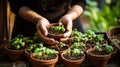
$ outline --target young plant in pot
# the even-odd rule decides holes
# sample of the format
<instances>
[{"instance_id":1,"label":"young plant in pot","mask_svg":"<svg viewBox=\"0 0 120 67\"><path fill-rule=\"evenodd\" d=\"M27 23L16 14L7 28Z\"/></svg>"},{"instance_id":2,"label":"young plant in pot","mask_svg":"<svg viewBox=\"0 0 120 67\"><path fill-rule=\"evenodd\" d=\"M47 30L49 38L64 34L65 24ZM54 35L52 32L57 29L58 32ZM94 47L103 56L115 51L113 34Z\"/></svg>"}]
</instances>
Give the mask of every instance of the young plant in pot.
<instances>
[{"instance_id":1,"label":"young plant in pot","mask_svg":"<svg viewBox=\"0 0 120 67\"><path fill-rule=\"evenodd\" d=\"M26 38L22 36L24 35L18 35L18 36L14 38L9 42L11 43L6 44L5 47L5 51L8 55L8 56L12 61L16 61L22 59L24 56L24 51L26 48L26 41L23 39Z\"/></svg>"},{"instance_id":2,"label":"young plant in pot","mask_svg":"<svg viewBox=\"0 0 120 67\"><path fill-rule=\"evenodd\" d=\"M82 42L74 42L72 46L72 48L76 48L80 49L85 52L88 50L91 50L93 48L89 46Z\"/></svg>"},{"instance_id":3,"label":"young plant in pot","mask_svg":"<svg viewBox=\"0 0 120 67\"><path fill-rule=\"evenodd\" d=\"M62 62L61 57L61 53L65 52L67 49L71 47L71 45L69 44L65 44L64 42L60 42L59 45L51 49L56 49L54 50L58 51L58 57L59 55L58 62L56 63L61 63Z\"/></svg>"},{"instance_id":4,"label":"young plant in pot","mask_svg":"<svg viewBox=\"0 0 120 67\"><path fill-rule=\"evenodd\" d=\"M29 44L29 46L25 49L25 53L30 63L31 63L31 60L30 55L35 52L36 49L39 48L43 48L43 44L45 43L41 42L39 43L35 43Z\"/></svg>"},{"instance_id":5,"label":"young plant in pot","mask_svg":"<svg viewBox=\"0 0 120 67\"><path fill-rule=\"evenodd\" d=\"M90 62L90 65L93 67L106 67L108 61L111 57L112 52L114 48L110 45L106 44L100 44L98 43L93 50L87 52L87 56Z\"/></svg>"},{"instance_id":6,"label":"young plant in pot","mask_svg":"<svg viewBox=\"0 0 120 67\"><path fill-rule=\"evenodd\" d=\"M86 41L86 44L88 44L93 47L95 46L96 42L99 42L101 44L107 43L107 41L104 36L103 34L94 34L96 33L90 30L89 30L84 34L88 39L88 41Z\"/></svg>"},{"instance_id":7,"label":"young plant in pot","mask_svg":"<svg viewBox=\"0 0 120 67\"><path fill-rule=\"evenodd\" d=\"M54 67L56 63L58 60L58 53L57 55L58 52L52 49L44 47L40 48L37 48L33 54L32 54L30 58L31 58L32 62L31 60L32 64L32 66L35 67Z\"/></svg>"},{"instance_id":8,"label":"young plant in pot","mask_svg":"<svg viewBox=\"0 0 120 67\"><path fill-rule=\"evenodd\" d=\"M48 31L48 37L54 38L54 39L58 40L64 36L62 34L66 32L65 27L61 22L58 23L53 23L49 25L47 29Z\"/></svg>"},{"instance_id":9,"label":"young plant in pot","mask_svg":"<svg viewBox=\"0 0 120 67\"><path fill-rule=\"evenodd\" d=\"M80 67L80 64L83 63L84 59L85 61L85 53L80 49L76 48L70 49L69 47L69 49L61 54L62 59L64 64L65 64L65 67Z\"/></svg>"}]
</instances>

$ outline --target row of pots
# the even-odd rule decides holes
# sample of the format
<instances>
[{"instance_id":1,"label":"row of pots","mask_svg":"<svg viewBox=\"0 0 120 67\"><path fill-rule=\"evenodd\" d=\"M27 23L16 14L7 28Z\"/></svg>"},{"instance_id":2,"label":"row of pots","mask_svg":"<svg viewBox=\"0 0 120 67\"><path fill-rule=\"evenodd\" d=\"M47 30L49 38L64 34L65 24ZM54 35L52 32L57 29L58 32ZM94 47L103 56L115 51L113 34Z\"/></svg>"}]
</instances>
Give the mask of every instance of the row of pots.
<instances>
[{"instance_id":1,"label":"row of pots","mask_svg":"<svg viewBox=\"0 0 120 67\"><path fill-rule=\"evenodd\" d=\"M93 55L89 53L91 52L95 49L94 46L91 50L87 50L83 56L85 56L80 60L76 60L80 62L76 63L74 63L76 62L72 60L72 61L65 59L63 55L67 52L65 51L61 53L59 54L61 55L56 54L56 58L52 60L48 60L43 62L42 60L38 60L32 57L35 56L33 54L29 54L26 49L20 50L15 51L17 50L11 50L7 47L11 47L9 45L5 44L5 51L8 55L9 57L12 61L16 61L24 57L26 56L24 55L26 55L29 61L32 65L34 67L38 67L37 64L41 66L44 62L47 64L49 64L46 66L47 65L43 66L46 67L44 66L49 67L54 67L56 63L59 59L57 58L61 57L63 61L64 62L66 67L75 67L73 66L78 67L79 67L82 62L83 64L83 60L84 61L86 57L90 60L91 60L90 64L92 65L90 66L99 67L106 67L106 65L108 61L111 57L112 56L118 51L115 51L107 55L106 54L104 58L104 56L100 56L96 57L96 55ZM119 34L120 28L120 27L116 27L118 28L113 28L106 32L106 33L108 37L115 45L120 51L118 44L114 43L113 40L111 40L111 36L116 35L114 34ZM52 63L53 63L53 65L48 63L50 61ZM34 63L34 62L38 62L39 63ZM12 57L9 56L12 55ZM14 58L17 57L19 58ZM103 59L98 59L101 58ZM94 60L93 62L91 61ZM68 65L66 64L69 63ZM52 62L53 60L54 62ZM18 51L20 52L17 52ZM93 58L94 57L96 58ZM104 61L105 60L107 61ZM70 62L67 62L68 61ZM99 63L101 64L98 64ZM76 65L73 65L74 64ZM49 65L51 65L49 66L48 65Z\"/></svg>"}]
</instances>

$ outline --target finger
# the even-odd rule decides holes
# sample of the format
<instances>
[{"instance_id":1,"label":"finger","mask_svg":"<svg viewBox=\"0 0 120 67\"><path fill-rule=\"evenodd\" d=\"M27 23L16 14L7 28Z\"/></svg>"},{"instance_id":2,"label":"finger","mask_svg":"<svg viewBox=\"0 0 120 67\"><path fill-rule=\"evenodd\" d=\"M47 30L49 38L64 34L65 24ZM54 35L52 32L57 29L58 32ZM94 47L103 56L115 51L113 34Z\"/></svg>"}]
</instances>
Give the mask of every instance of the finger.
<instances>
[{"instance_id":1,"label":"finger","mask_svg":"<svg viewBox=\"0 0 120 67\"><path fill-rule=\"evenodd\" d=\"M69 37L71 33L71 31L67 31L67 32L63 34L63 37Z\"/></svg>"},{"instance_id":2,"label":"finger","mask_svg":"<svg viewBox=\"0 0 120 67\"><path fill-rule=\"evenodd\" d=\"M72 21L71 21L67 23L66 30L70 31L71 29L72 31Z\"/></svg>"},{"instance_id":3,"label":"finger","mask_svg":"<svg viewBox=\"0 0 120 67\"><path fill-rule=\"evenodd\" d=\"M67 26L66 27L66 33L63 34L63 37L67 37L70 36L70 35L72 31L72 22L68 22Z\"/></svg>"},{"instance_id":4,"label":"finger","mask_svg":"<svg viewBox=\"0 0 120 67\"><path fill-rule=\"evenodd\" d=\"M39 30L37 31L40 37L41 37L41 41L42 40L48 44L52 45L60 43L59 42L54 40L53 38L49 38L41 34L43 33L39 32L41 31Z\"/></svg>"},{"instance_id":5,"label":"finger","mask_svg":"<svg viewBox=\"0 0 120 67\"><path fill-rule=\"evenodd\" d=\"M63 42L67 40L69 38L67 37L65 38L60 38L60 41Z\"/></svg>"},{"instance_id":6,"label":"finger","mask_svg":"<svg viewBox=\"0 0 120 67\"><path fill-rule=\"evenodd\" d=\"M42 33L44 36L47 36L48 32L46 28L46 25L44 23L40 22L38 22L37 26L38 26L37 30L38 28Z\"/></svg>"}]
</instances>

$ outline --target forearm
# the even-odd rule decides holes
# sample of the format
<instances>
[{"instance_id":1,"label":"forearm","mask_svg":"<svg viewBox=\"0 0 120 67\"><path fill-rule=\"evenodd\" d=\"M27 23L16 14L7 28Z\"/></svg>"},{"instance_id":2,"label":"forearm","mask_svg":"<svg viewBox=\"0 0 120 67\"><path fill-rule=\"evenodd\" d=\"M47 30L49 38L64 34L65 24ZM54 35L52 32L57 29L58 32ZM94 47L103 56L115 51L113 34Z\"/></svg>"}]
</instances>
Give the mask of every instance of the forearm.
<instances>
[{"instance_id":1,"label":"forearm","mask_svg":"<svg viewBox=\"0 0 120 67\"><path fill-rule=\"evenodd\" d=\"M23 7L21 7L19 11L19 16L24 19L28 21L32 22L36 24L37 23L39 19L43 18L43 17L35 12L29 8L25 6Z\"/></svg>"},{"instance_id":2,"label":"forearm","mask_svg":"<svg viewBox=\"0 0 120 67\"><path fill-rule=\"evenodd\" d=\"M80 16L83 12L83 8L82 7L78 5L74 5L67 13L66 15L69 15L71 18L73 20Z\"/></svg>"}]
</instances>

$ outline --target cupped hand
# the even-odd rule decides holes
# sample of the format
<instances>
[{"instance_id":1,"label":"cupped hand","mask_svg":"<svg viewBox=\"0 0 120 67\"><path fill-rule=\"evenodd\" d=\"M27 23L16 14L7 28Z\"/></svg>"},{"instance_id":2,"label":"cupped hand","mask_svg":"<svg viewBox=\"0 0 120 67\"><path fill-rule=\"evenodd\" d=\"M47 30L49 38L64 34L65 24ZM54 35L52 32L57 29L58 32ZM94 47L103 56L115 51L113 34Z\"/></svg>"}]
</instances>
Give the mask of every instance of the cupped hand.
<instances>
[{"instance_id":1,"label":"cupped hand","mask_svg":"<svg viewBox=\"0 0 120 67\"><path fill-rule=\"evenodd\" d=\"M63 35L64 38L69 37L72 31L72 25L73 27L72 22L72 20L69 15L66 15L62 17L59 21L60 22L64 25L65 25L66 31ZM62 37L61 39L63 39Z\"/></svg>"},{"instance_id":2,"label":"cupped hand","mask_svg":"<svg viewBox=\"0 0 120 67\"><path fill-rule=\"evenodd\" d=\"M43 18L39 20L36 26L37 30L37 32L39 36L41 39L42 40L46 43L50 45L58 44L58 41L54 40L53 38L49 38L47 37L48 33L47 28L46 27L50 24L48 20L45 18Z\"/></svg>"}]
</instances>

